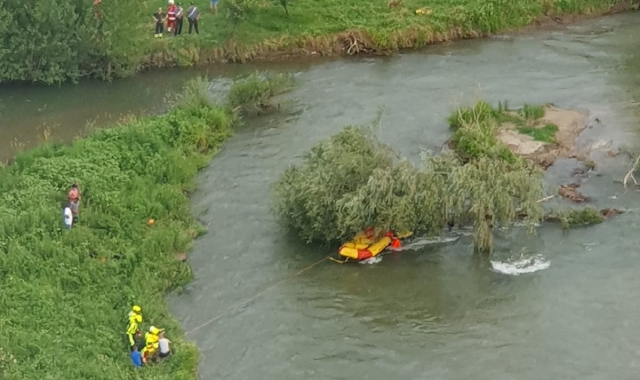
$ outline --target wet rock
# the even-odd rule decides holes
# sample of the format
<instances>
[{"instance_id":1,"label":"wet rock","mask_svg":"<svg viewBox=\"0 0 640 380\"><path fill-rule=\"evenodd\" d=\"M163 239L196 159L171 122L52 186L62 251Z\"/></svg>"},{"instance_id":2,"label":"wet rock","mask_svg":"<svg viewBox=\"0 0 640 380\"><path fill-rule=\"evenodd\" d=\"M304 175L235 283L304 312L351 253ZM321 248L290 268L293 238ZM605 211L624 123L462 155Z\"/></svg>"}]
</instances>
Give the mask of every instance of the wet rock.
<instances>
[{"instance_id":1,"label":"wet rock","mask_svg":"<svg viewBox=\"0 0 640 380\"><path fill-rule=\"evenodd\" d=\"M558 190L558 194L570 200L575 203L580 203L587 202L591 200L591 198L584 195L577 190L580 185L575 183L570 184L562 184Z\"/></svg>"},{"instance_id":2,"label":"wet rock","mask_svg":"<svg viewBox=\"0 0 640 380\"><path fill-rule=\"evenodd\" d=\"M600 212L604 219L608 219L613 216L625 213L625 211L623 210L618 209L614 208L606 208L601 210L600 211Z\"/></svg>"}]
</instances>

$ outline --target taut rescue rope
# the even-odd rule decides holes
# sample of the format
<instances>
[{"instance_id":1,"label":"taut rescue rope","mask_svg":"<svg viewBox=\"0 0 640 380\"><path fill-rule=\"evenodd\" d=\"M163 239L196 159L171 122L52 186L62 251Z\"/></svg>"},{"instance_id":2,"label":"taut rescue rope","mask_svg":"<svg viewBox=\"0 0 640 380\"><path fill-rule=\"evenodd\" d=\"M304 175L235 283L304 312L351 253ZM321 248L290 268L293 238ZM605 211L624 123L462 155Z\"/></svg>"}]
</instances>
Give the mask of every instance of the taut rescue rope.
<instances>
[{"instance_id":1,"label":"taut rescue rope","mask_svg":"<svg viewBox=\"0 0 640 380\"><path fill-rule=\"evenodd\" d=\"M186 332L186 334L190 334L214 322L222 317L226 315L230 312L235 309L241 308L256 300L258 298L270 290L284 283L289 280L294 278L311 269L325 260L330 259L332 255L326 257L302 269L296 273L281 280L271 285L255 295L253 297L239 305L233 306L227 309L222 313L209 320L198 326Z\"/></svg>"}]
</instances>

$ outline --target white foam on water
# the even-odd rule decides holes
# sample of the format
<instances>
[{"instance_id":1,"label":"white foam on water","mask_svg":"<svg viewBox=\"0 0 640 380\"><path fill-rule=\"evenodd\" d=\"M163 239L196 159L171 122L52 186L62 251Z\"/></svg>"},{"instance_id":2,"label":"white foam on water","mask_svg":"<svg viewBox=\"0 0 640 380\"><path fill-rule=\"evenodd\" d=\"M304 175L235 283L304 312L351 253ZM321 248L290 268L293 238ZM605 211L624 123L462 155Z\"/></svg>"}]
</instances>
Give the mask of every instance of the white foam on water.
<instances>
[{"instance_id":1,"label":"white foam on water","mask_svg":"<svg viewBox=\"0 0 640 380\"><path fill-rule=\"evenodd\" d=\"M538 271L544 270L550 267L550 262L540 255L534 256L534 257L522 259L512 262L507 262L491 261L492 268L496 272L508 275L518 276L518 275L534 273Z\"/></svg>"},{"instance_id":2,"label":"white foam on water","mask_svg":"<svg viewBox=\"0 0 640 380\"><path fill-rule=\"evenodd\" d=\"M391 250L397 251L412 250L416 250L428 245L441 243L443 244L453 242L459 239L459 235L454 237L447 237L425 238L417 238L405 245L400 248L394 248Z\"/></svg>"},{"instance_id":3,"label":"white foam on water","mask_svg":"<svg viewBox=\"0 0 640 380\"><path fill-rule=\"evenodd\" d=\"M363 265L367 264L369 265L378 263L382 261L383 259L381 255L377 255L379 256L372 257L368 259L359 261L359 264L363 264Z\"/></svg>"}]
</instances>

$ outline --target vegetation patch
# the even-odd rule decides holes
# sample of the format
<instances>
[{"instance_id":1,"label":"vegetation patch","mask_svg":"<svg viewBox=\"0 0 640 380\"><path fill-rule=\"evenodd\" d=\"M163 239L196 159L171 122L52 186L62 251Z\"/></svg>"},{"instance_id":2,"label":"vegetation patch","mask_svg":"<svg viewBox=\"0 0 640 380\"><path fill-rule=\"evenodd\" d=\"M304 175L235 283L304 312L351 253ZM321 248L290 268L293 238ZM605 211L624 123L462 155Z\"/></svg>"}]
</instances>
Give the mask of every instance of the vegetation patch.
<instances>
[{"instance_id":1,"label":"vegetation patch","mask_svg":"<svg viewBox=\"0 0 640 380\"><path fill-rule=\"evenodd\" d=\"M536 141L551 143L555 143L555 135L559 129L556 125L552 124L546 124L542 127L534 127L522 126L517 128L518 132L522 134L530 136Z\"/></svg>"},{"instance_id":2,"label":"vegetation patch","mask_svg":"<svg viewBox=\"0 0 640 380\"><path fill-rule=\"evenodd\" d=\"M167 33L161 40L153 37L153 22L150 16L159 7L167 4L146 0L102 1L99 5L75 0L32 2L8 1L0 2L0 15L4 16L0 28L6 48L0 52L0 83L19 81L53 84L85 77L113 78L131 75L148 67L189 66L204 62L245 62L252 59L269 59L280 56L379 53L385 54L403 49L420 48L429 44L463 38L479 37L533 24L537 21L553 20L625 10L635 7L635 1L604 0L439 0L427 4L419 0L385 1L351 0L297 1L228 0L219 4L219 13L213 16L209 11L209 0L195 0L202 13L199 35L188 35L186 19L182 35L175 38Z\"/></svg>"},{"instance_id":3,"label":"vegetation patch","mask_svg":"<svg viewBox=\"0 0 640 380\"><path fill-rule=\"evenodd\" d=\"M439 156L425 156L423 166L417 167L404 160L399 160L391 148L379 142L365 127L347 127L340 133L318 144L305 155L301 165L292 166L286 170L275 187L275 210L283 224L308 242L317 241L328 243L346 240L367 227L375 227L377 231L395 230L400 231L410 230L420 234L437 235L450 223L474 226L474 245L478 251L490 252L493 245L493 227L510 224L518 213L525 213L532 226L542 218L542 210L538 201L542 196L542 173L533 165L522 159L505 160L479 149L478 154L463 162L457 155L449 153Z\"/></svg>"},{"instance_id":4,"label":"vegetation patch","mask_svg":"<svg viewBox=\"0 0 640 380\"><path fill-rule=\"evenodd\" d=\"M13 165L0 169L0 315L0 377L7 379L137 379L195 380L198 361L197 348L183 340L180 326L168 313L164 298L167 291L187 283L192 277L191 269L180 258L189 248L193 239L203 231L191 215L187 194L194 188L196 172L206 165L238 123L236 115L225 105L211 105L203 94L202 81L194 81L188 85L180 101L173 110L164 116L136 119L115 128L101 130L70 145L45 145L17 156ZM175 355L160 364L138 369L131 364L124 334L127 322L126 316L133 303L142 306L145 320L141 328L146 329L151 325L164 327L175 348ZM83 194L78 224L68 231L63 224L60 203L69 185L78 181Z\"/></svg>"},{"instance_id":5,"label":"vegetation patch","mask_svg":"<svg viewBox=\"0 0 640 380\"><path fill-rule=\"evenodd\" d=\"M257 114L266 111L272 107L271 97L284 93L292 88L294 81L292 76L288 74L267 75L256 73L248 77L237 81L232 86L228 98L229 105L234 112L238 112L243 115L252 114Z\"/></svg>"},{"instance_id":6,"label":"vegetation patch","mask_svg":"<svg viewBox=\"0 0 640 380\"><path fill-rule=\"evenodd\" d=\"M447 119L454 133L448 144L464 159L481 155L498 156L511 162L515 159L513 155L533 161L545 169L560 157L585 157L577 152L575 148L575 140L585 127L585 115L578 111L560 109L550 105L543 106L526 104L518 110L509 109L507 102L502 102L495 108L485 101L479 101L470 107L460 107Z\"/></svg>"}]
</instances>

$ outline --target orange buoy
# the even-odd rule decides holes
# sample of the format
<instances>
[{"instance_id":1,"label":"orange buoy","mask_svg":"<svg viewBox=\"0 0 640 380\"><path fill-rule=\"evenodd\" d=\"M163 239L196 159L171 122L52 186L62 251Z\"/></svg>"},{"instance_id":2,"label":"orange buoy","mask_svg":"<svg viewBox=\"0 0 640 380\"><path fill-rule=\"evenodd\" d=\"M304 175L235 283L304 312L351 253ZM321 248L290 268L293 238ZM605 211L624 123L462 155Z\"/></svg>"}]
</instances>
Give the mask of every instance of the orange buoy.
<instances>
[{"instance_id":1,"label":"orange buoy","mask_svg":"<svg viewBox=\"0 0 640 380\"><path fill-rule=\"evenodd\" d=\"M147 221L147 225L152 226L150 225L154 225L155 221L154 219L150 219Z\"/></svg>"}]
</instances>

